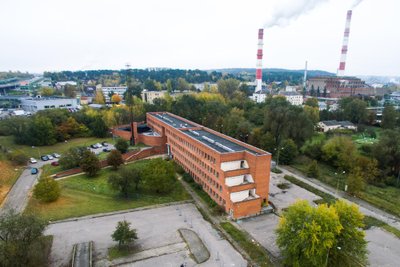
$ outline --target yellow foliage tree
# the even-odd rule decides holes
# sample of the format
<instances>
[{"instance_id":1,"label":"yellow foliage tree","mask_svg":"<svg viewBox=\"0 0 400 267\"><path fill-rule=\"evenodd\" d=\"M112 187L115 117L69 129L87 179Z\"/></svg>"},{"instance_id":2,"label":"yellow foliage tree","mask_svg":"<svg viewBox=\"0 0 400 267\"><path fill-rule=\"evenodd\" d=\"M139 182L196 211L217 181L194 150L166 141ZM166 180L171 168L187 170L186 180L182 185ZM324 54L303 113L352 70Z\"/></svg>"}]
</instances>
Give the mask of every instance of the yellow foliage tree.
<instances>
[{"instance_id":1,"label":"yellow foliage tree","mask_svg":"<svg viewBox=\"0 0 400 267\"><path fill-rule=\"evenodd\" d=\"M122 100L121 96L117 95L119 94L114 94L111 98L111 102L116 103L120 103Z\"/></svg>"}]
</instances>

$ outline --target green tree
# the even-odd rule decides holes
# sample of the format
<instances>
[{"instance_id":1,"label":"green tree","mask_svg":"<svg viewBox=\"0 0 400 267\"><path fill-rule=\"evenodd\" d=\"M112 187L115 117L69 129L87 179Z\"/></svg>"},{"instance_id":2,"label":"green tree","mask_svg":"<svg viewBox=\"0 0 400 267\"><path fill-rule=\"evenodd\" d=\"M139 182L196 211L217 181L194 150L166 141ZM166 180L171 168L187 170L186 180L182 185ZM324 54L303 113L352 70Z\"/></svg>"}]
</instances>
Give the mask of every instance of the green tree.
<instances>
[{"instance_id":1,"label":"green tree","mask_svg":"<svg viewBox=\"0 0 400 267\"><path fill-rule=\"evenodd\" d=\"M304 106L304 111L313 123L316 124L320 121L319 113L319 109L318 107L314 107L307 105Z\"/></svg>"},{"instance_id":2,"label":"green tree","mask_svg":"<svg viewBox=\"0 0 400 267\"><path fill-rule=\"evenodd\" d=\"M358 206L342 200L334 202L333 206L338 214L340 223L343 227L340 233L337 237L335 244L329 253L329 260L327 266L338 267L367 266L367 242L365 239L365 233L362 229L364 226L363 220L364 216L359 210Z\"/></svg>"},{"instance_id":3,"label":"green tree","mask_svg":"<svg viewBox=\"0 0 400 267\"><path fill-rule=\"evenodd\" d=\"M348 190L349 193L354 195L358 195L360 191L362 191L364 188L364 182L361 169L360 167L354 167L350 173L347 178Z\"/></svg>"},{"instance_id":4,"label":"green tree","mask_svg":"<svg viewBox=\"0 0 400 267\"><path fill-rule=\"evenodd\" d=\"M89 150L87 150L83 152L82 158L80 164L81 169L90 177L96 176L96 175L101 168L100 167L100 163L98 157L92 152Z\"/></svg>"},{"instance_id":5,"label":"green tree","mask_svg":"<svg viewBox=\"0 0 400 267\"><path fill-rule=\"evenodd\" d=\"M380 134L379 141L374 145L373 149L373 153L374 157L378 160L380 168L390 175L395 175L397 176L400 172L400 132L395 130L386 130Z\"/></svg>"},{"instance_id":6,"label":"green tree","mask_svg":"<svg viewBox=\"0 0 400 267\"><path fill-rule=\"evenodd\" d=\"M75 98L76 96L76 86L71 85L67 84L64 87L64 93L65 97L71 98Z\"/></svg>"},{"instance_id":7,"label":"green tree","mask_svg":"<svg viewBox=\"0 0 400 267\"><path fill-rule=\"evenodd\" d=\"M35 260L39 255L40 251L37 250L37 246L43 236L43 233L47 225L46 223L29 214L19 214L12 212L4 214L0 217L0 265L6 267L22 267L41 266L39 265L35 265Z\"/></svg>"},{"instance_id":8,"label":"green tree","mask_svg":"<svg viewBox=\"0 0 400 267\"><path fill-rule=\"evenodd\" d=\"M110 184L111 188L115 190L120 192L125 198L128 198L130 193L134 192L139 190L139 186L141 182L142 178L141 172L138 169L134 168L130 168L124 167L119 170L117 174L112 174L108 179L108 183Z\"/></svg>"},{"instance_id":9,"label":"green tree","mask_svg":"<svg viewBox=\"0 0 400 267\"><path fill-rule=\"evenodd\" d=\"M122 153L126 153L128 150L129 146L128 142L121 138L119 139L118 139L115 145L115 148Z\"/></svg>"},{"instance_id":10,"label":"green tree","mask_svg":"<svg viewBox=\"0 0 400 267\"><path fill-rule=\"evenodd\" d=\"M39 146L48 145L52 145L56 143L56 132L54 127L50 119L46 117L42 116L34 116L34 117L30 124L28 132L27 132L23 134L27 137L24 139L28 142L25 144Z\"/></svg>"},{"instance_id":11,"label":"green tree","mask_svg":"<svg viewBox=\"0 0 400 267\"><path fill-rule=\"evenodd\" d=\"M190 88L190 86L188 82L183 78L178 78L177 83L177 89L182 92L183 91L188 91Z\"/></svg>"},{"instance_id":12,"label":"green tree","mask_svg":"<svg viewBox=\"0 0 400 267\"><path fill-rule=\"evenodd\" d=\"M345 118L350 121L358 124L366 122L368 118L367 105L368 104L364 101L356 98L344 98L339 101L339 105L342 110L343 110Z\"/></svg>"},{"instance_id":13,"label":"green tree","mask_svg":"<svg viewBox=\"0 0 400 267\"><path fill-rule=\"evenodd\" d=\"M83 153L88 149L85 147L73 147L63 154L59 160L60 165L64 170L73 168L78 167L82 159L83 155Z\"/></svg>"},{"instance_id":14,"label":"green tree","mask_svg":"<svg viewBox=\"0 0 400 267\"><path fill-rule=\"evenodd\" d=\"M121 152L118 150L112 150L108 156L107 157L107 161L108 165L112 166L112 169L117 170L119 166L123 164L124 162Z\"/></svg>"},{"instance_id":15,"label":"green tree","mask_svg":"<svg viewBox=\"0 0 400 267\"><path fill-rule=\"evenodd\" d=\"M232 97L235 91L239 90L240 83L239 81L235 79L229 78L230 79L219 80L217 83L218 88L218 92L228 99Z\"/></svg>"},{"instance_id":16,"label":"green tree","mask_svg":"<svg viewBox=\"0 0 400 267\"><path fill-rule=\"evenodd\" d=\"M46 97L51 96L55 94L55 92L54 88L50 87L42 87L39 91L40 95Z\"/></svg>"},{"instance_id":17,"label":"green tree","mask_svg":"<svg viewBox=\"0 0 400 267\"><path fill-rule=\"evenodd\" d=\"M307 176L313 178L319 178L320 174L319 167L318 169L318 164L316 160L313 160L309 166L307 170Z\"/></svg>"},{"instance_id":18,"label":"green tree","mask_svg":"<svg viewBox=\"0 0 400 267\"><path fill-rule=\"evenodd\" d=\"M356 160L356 166L359 167L362 173L362 177L369 183L376 183L380 173L378 167L378 162L376 159L363 156L358 156Z\"/></svg>"},{"instance_id":19,"label":"green tree","mask_svg":"<svg viewBox=\"0 0 400 267\"><path fill-rule=\"evenodd\" d=\"M176 182L174 168L172 162L163 160L164 159L156 158L158 159L153 159L148 162L142 171L143 185L147 190L162 194L163 193L167 193L173 190Z\"/></svg>"},{"instance_id":20,"label":"green tree","mask_svg":"<svg viewBox=\"0 0 400 267\"><path fill-rule=\"evenodd\" d=\"M323 154L322 156L324 160L330 163L335 167L348 171L351 169L354 163L354 159L357 153L356 148L354 144L350 138L341 136L335 136L330 139L323 145L321 150Z\"/></svg>"},{"instance_id":21,"label":"green tree","mask_svg":"<svg viewBox=\"0 0 400 267\"><path fill-rule=\"evenodd\" d=\"M287 165L291 164L298 154L298 150L297 146L293 140L291 139L287 139L283 141L280 148L280 152L279 163L286 165Z\"/></svg>"},{"instance_id":22,"label":"green tree","mask_svg":"<svg viewBox=\"0 0 400 267\"><path fill-rule=\"evenodd\" d=\"M288 208L280 220L277 230L277 245L281 248L284 259L284 263L289 266L306 266L310 267L314 266L318 267L327 265L328 258L330 251L336 243L336 238L340 233L343 228L334 207L329 207L324 204L314 208L305 200L298 201Z\"/></svg>"},{"instance_id":23,"label":"green tree","mask_svg":"<svg viewBox=\"0 0 400 267\"><path fill-rule=\"evenodd\" d=\"M124 245L128 244L132 242L136 239L138 239L137 234L135 229L131 229L130 227L131 223L125 220L121 221L119 221L114 232L113 232L111 236L114 241L118 242L118 246L121 248Z\"/></svg>"},{"instance_id":24,"label":"green tree","mask_svg":"<svg viewBox=\"0 0 400 267\"><path fill-rule=\"evenodd\" d=\"M60 189L59 185L53 178L49 177L43 177L45 178L41 178L34 188L33 194L35 198L44 202L52 202L58 199L60 195Z\"/></svg>"},{"instance_id":25,"label":"green tree","mask_svg":"<svg viewBox=\"0 0 400 267\"><path fill-rule=\"evenodd\" d=\"M109 128L107 126L101 116L96 116L93 122L91 123L90 124L90 128L94 136L99 138L103 138L107 136Z\"/></svg>"},{"instance_id":26,"label":"green tree","mask_svg":"<svg viewBox=\"0 0 400 267\"><path fill-rule=\"evenodd\" d=\"M382 128L387 129L394 129L396 126L397 120L399 115L398 113L392 105L387 105L386 107L385 105L382 115L382 125L381 123Z\"/></svg>"}]
</instances>

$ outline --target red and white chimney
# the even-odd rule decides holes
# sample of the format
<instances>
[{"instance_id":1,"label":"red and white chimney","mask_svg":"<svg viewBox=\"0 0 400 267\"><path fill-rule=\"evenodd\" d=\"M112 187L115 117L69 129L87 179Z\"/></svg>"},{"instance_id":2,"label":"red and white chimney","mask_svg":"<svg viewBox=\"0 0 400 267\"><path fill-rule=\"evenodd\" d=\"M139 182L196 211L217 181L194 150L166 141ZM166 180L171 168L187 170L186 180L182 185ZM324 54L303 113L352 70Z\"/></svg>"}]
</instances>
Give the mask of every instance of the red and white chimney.
<instances>
[{"instance_id":1,"label":"red and white chimney","mask_svg":"<svg viewBox=\"0 0 400 267\"><path fill-rule=\"evenodd\" d=\"M343 40L342 48L341 53L341 57L339 67L337 71L337 76L345 76L346 59L347 55L349 38L350 31L350 27L352 14L352 10L348 10L347 13L346 22Z\"/></svg>"},{"instance_id":2,"label":"red and white chimney","mask_svg":"<svg viewBox=\"0 0 400 267\"><path fill-rule=\"evenodd\" d=\"M256 93L261 91L262 89L262 68L263 48L263 29L259 29L258 34L258 45L257 54L256 73L256 86L255 91Z\"/></svg>"}]
</instances>

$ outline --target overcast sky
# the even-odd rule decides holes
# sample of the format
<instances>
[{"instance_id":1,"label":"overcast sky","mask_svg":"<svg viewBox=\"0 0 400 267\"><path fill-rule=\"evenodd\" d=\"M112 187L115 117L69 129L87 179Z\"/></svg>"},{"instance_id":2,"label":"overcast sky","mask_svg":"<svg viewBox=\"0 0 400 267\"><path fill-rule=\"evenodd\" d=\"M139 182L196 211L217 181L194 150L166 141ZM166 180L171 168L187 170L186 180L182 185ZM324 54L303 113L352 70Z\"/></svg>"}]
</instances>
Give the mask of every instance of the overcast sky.
<instances>
[{"instance_id":1,"label":"overcast sky","mask_svg":"<svg viewBox=\"0 0 400 267\"><path fill-rule=\"evenodd\" d=\"M105 69L122 69L127 62L134 68L160 67L200 69L246 67L256 67L257 32L283 4L275 0L191 0L0 0L0 71L15 70L35 72L61 70ZM347 8L352 6L353 0L283 0L288 5L283 10L292 10L299 1L306 2L308 9L313 3L317 3L315 8L305 12L285 26L265 29L264 42L264 68L275 68L303 69L305 60L309 61L309 69L318 69L335 72L338 66ZM400 9L400 0L364 0L353 12L353 16L347 64L347 75L400 75L400 34L398 17Z\"/></svg>"}]
</instances>

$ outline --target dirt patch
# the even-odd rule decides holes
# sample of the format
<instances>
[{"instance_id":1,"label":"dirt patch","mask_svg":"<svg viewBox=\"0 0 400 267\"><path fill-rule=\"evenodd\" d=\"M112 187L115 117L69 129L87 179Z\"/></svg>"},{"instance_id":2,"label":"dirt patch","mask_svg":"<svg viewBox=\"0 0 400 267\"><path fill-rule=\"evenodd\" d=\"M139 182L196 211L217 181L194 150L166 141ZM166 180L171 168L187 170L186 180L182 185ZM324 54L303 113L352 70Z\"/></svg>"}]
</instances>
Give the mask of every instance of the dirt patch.
<instances>
[{"instance_id":1,"label":"dirt patch","mask_svg":"<svg viewBox=\"0 0 400 267\"><path fill-rule=\"evenodd\" d=\"M1 172L0 179L0 204L2 204L12 186L15 182L19 175L19 171L14 169L16 168L9 163L10 162L4 161L0 161L0 168Z\"/></svg>"}]
</instances>

